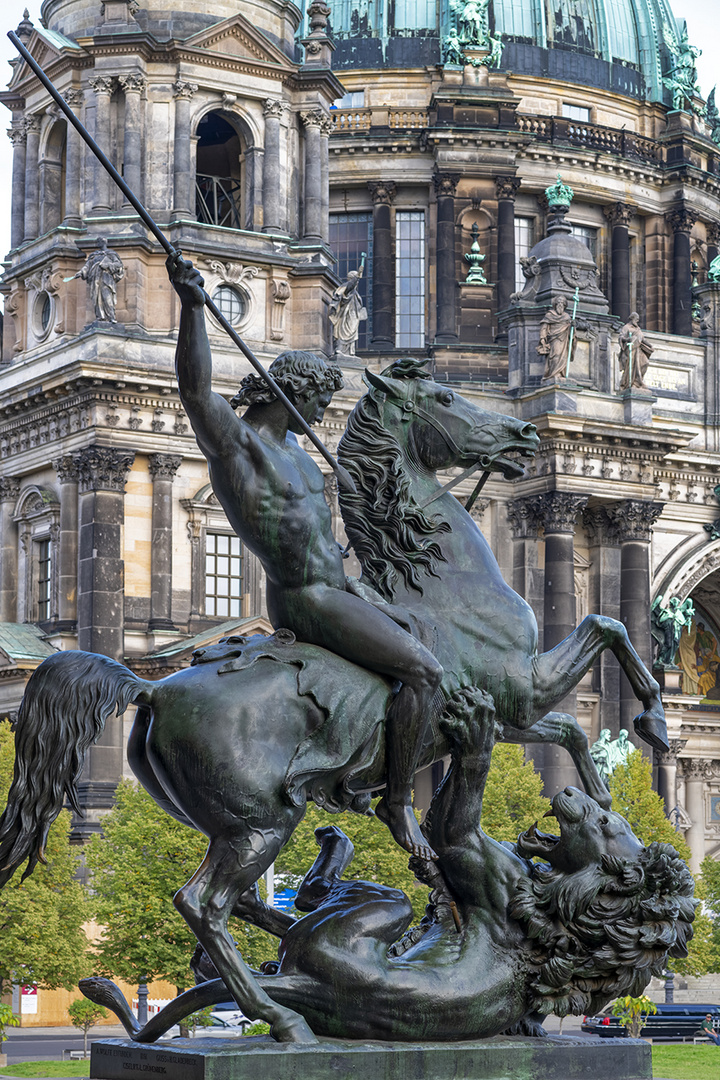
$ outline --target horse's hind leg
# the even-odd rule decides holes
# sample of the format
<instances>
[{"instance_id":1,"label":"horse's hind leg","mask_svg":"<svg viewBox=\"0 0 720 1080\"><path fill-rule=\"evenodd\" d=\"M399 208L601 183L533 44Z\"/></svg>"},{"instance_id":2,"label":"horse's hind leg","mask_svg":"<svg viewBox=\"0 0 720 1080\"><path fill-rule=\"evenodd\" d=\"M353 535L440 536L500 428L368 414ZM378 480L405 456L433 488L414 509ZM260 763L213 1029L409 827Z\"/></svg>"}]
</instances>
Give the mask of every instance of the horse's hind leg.
<instances>
[{"instance_id":1,"label":"horse's hind leg","mask_svg":"<svg viewBox=\"0 0 720 1080\"><path fill-rule=\"evenodd\" d=\"M534 682L533 709L538 719L554 707L574 688L604 650L610 649L616 657L628 679L634 693L643 704L643 712L634 719L636 734L656 750L668 751L667 732L659 686L631 644L625 627L618 621L599 615L587 616L577 629L554 648L538 657L534 667Z\"/></svg>"},{"instance_id":2,"label":"horse's hind leg","mask_svg":"<svg viewBox=\"0 0 720 1080\"><path fill-rule=\"evenodd\" d=\"M203 862L189 882L174 897L175 905L209 955L230 993L247 1017L269 1022L273 1036L280 1042L313 1042L315 1038L304 1019L298 1014L273 1002L259 986L236 949L227 929L228 919L239 896L247 890L274 859L286 835L282 829L283 836L274 835L270 843L258 832L230 840L223 838L212 838Z\"/></svg>"},{"instance_id":3,"label":"horse's hind leg","mask_svg":"<svg viewBox=\"0 0 720 1080\"><path fill-rule=\"evenodd\" d=\"M590 755L587 737L577 721L571 714L555 712L550 712L529 728L523 730L503 725L503 742L524 744L528 743L541 744L548 743L564 747L570 754L587 794L605 809L611 809L611 797Z\"/></svg>"}]
</instances>

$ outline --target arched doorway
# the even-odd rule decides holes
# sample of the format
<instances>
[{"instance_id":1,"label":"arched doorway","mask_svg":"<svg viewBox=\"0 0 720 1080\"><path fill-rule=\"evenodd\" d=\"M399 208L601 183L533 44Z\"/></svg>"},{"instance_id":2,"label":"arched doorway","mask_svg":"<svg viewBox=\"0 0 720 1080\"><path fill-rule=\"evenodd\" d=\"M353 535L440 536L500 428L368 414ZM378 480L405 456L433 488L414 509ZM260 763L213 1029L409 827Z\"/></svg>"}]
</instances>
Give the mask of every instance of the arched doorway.
<instances>
[{"instance_id":1,"label":"arched doorway","mask_svg":"<svg viewBox=\"0 0 720 1080\"><path fill-rule=\"evenodd\" d=\"M201 119L197 129L196 198L196 215L199 222L235 229L243 229L245 219L242 174L243 145L237 130L224 116L217 112L210 112Z\"/></svg>"}]
</instances>

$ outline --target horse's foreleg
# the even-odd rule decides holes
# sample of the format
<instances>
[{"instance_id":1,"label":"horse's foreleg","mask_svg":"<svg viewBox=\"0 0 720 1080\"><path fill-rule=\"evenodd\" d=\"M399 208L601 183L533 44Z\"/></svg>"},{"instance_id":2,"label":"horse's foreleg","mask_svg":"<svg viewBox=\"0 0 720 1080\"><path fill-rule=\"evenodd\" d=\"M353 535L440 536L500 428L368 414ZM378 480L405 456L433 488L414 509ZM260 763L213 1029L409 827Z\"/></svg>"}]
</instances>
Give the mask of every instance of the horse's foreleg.
<instances>
[{"instance_id":1,"label":"horse's foreleg","mask_svg":"<svg viewBox=\"0 0 720 1080\"><path fill-rule=\"evenodd\" d=\"M274 859L296 820L271 836L248 830L242 837L212 839L203 862L192 878L174 897L175 905L208 954L228 989L246 1016L268 1022L274 1037L280 1042L314 1042L315 1038L304 1019L298 1014L277 1004L261 989L235 947L227 928L228 919L239 897L249 889Z\"/></svg>"},{"instance_id":2,"label":"horse's foreleg","mask_svg":"<svg viewBox=\"0 0 720 1080\"><path fill-rule=\"evenodd\" d=\"M604 650L610 649L616 657L629 681L634 693L643 705L643 711L633 722L639 737L660 751L668 751L667 732L659 686L631 644L625 627L618 621L600 615L590 615L584 619L580 626L553 649L540 655L534 665L534 689L533 704L536 716L541 717L572 691Z\"/></svg>"},{"instance_id":3,"label":"horse's foreleg","mask_svg":"<svg viewBox=\"0 0 720 1080\"><path fill-rule=\"evenodd\" d=\"M611 809L611 797L589 753L588 739L576 719L570 714L551 711L529 728L523 730L503 725L503 741L513 743L528 743L541 744L548 743L564 747L571 756L587 794L605 809Z\"/></svg>"}]
</instances>

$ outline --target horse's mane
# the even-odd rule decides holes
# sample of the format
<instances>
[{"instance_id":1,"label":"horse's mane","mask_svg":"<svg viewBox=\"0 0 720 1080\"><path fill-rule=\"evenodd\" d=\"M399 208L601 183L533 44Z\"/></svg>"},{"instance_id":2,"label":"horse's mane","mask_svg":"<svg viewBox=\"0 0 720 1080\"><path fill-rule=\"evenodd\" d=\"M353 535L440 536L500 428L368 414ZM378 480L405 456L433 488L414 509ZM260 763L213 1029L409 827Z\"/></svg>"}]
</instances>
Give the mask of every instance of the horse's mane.
<instances>
[{"instance_id":1,"label":"horse's mane","mask_svg":"<svg viewBox=\"0 0 720 1080\"><path fill-rule=\"evenodd\" d=\"M638 860L632 863L603 854L601 862L569 875L546 865L533 865L530 877L522 877L507 911L522 924L535 947L531 959L530 1008L542 1014L580 1014L594 1012L619 995L641 996L652 975L660 976L670 956L685 957L695 915L694 882L684 862L670 844L652 843L643 850ZM522 836L517 849L522 852Z\"/></svg>"},{"instance_id":2,"label":"horse's mane","mask_svg":"<svg viewBox=\"0 0 720 1080\"><path fill-rule=\"evenodd\" d=\"M386 600L393 601L399 579L422 594L422 575L438 576L435 569L438 561L445 561L439 544L431 538L449 530L450 526L439 517L426 514L410 496L411 481L400 444L382 425L382 395L373 389L359 401L350 416L346 430L338 445L338 459L351 475L357 488L356 495L340 491L340 504L347 534L361 564L364 574ZM390 365L382 374L393 379L429 378L423 369L426 362L407 358Z\"/></svg>"}]
</instances>

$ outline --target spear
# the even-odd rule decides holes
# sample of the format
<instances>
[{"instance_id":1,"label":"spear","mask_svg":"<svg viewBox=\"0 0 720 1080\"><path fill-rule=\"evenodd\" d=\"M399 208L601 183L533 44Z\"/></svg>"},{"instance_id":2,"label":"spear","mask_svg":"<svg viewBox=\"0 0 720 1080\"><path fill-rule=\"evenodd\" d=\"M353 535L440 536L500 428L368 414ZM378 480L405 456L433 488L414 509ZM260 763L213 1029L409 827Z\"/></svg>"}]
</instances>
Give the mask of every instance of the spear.
<instances>
[{"instance_id":1,"label":"spear","mask_svg":"<svg viewBox=\"0 0 720 1080\"><path fill-rule=\"evenodd\" d=\"M55 87L46 74L12 30L7 36L25 61L52 97L63 113L134 208L139 216L169 256L178 256L179 252L167 239L142 203L135 195ZM336 460L269 373L263 367L250 349L234 329L204 289L204 304L217 321L274 393L336 474L339 486L350 493L356 493L356 487L350 475Z\"/></svg>"},{"instance_id":2,"label":"spear","mask_svg":"<svg viewBox=\"0 0 720 1080\"><path fill-rule=\"evenodd\" d=\"M577 286L575 290L574 296L573 315L572 313L571 327L568 348L565 378L569 377L570 364L572 356L572 352L575 328L575 322L579 298L579 286Z\"/></svg>"}]
</instances>

